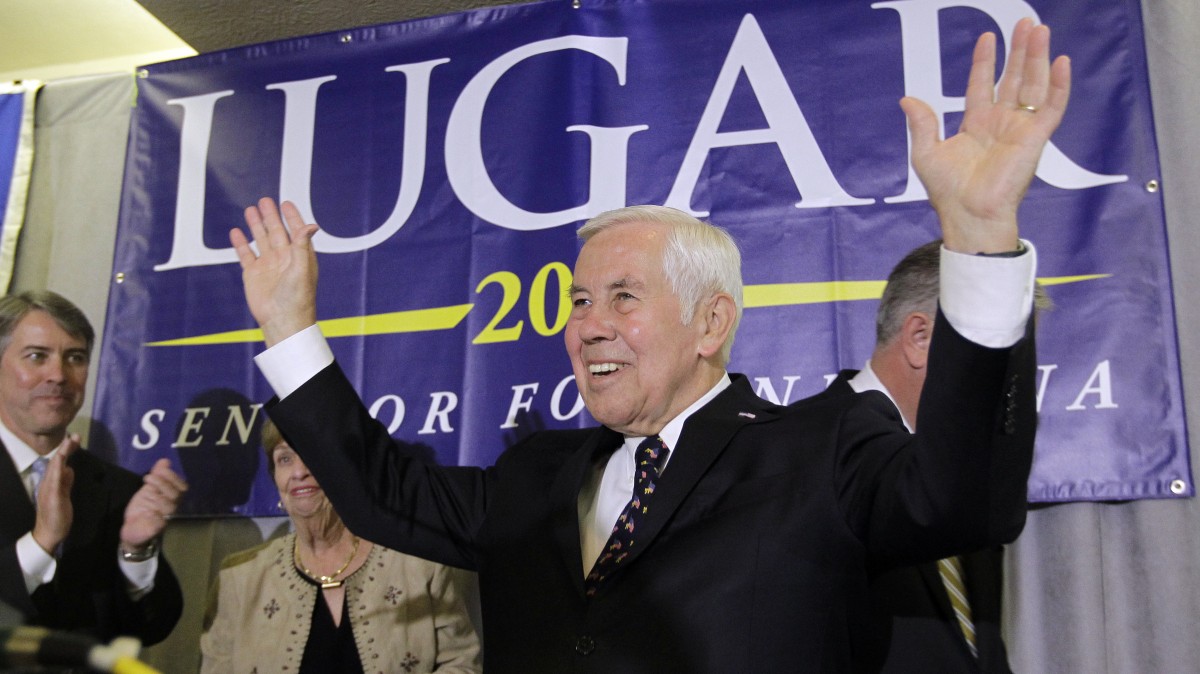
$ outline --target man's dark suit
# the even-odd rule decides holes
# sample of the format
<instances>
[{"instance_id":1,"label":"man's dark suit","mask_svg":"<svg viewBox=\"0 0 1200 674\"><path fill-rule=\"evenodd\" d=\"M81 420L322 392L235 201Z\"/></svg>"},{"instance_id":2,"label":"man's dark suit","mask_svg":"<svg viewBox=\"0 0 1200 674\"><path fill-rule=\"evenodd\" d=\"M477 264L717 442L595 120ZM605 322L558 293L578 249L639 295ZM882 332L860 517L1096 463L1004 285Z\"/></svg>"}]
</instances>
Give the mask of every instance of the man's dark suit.
<instances>
[{"instance_id":1,"label":"man's dark suit","mask_svg":"<svg viewBox=\"0 0 1200 674\"><path fill-rule=\"evenodd\" d=\"M891 637L882 641L877 657L887 657L881 671L887 674L953 674L977 672L983 674L1011 673L1000 629L1003 555L1000 546L990 547L960 556L972 613L978 657L970 654L935 562L928 562L873 572L870 579L871 601L877 613L881 631ZM821 396L847 396L855 393L849 382L859 371L844 369Z\"/></svg>"},{"instance_id":2,"label":"man's dark suit","mask_svg":"<svg viewBox=\"0 0 1200 674\"><path fill-rule=\"evenodd\" d=\"M119 534L124 518L125 507L143 482L137 475L105 462L84 451L77 451L69 460L75 476L72 490L73 522L58 560L54 580L37 588L32 595L27 593L14 544L33 527L36 513L7 451L0 446L0 599L23 613L28 624L88 634L105 642L119 635L135 635L148 644L159 642L171 632L182 611L181 589L165 558L160 556L153 591L135 603L128 598L125 578L117 563Z\"/></svg>"},{"instance_id":3,"label":"man's dark suit","mask_svg":"<svg viewBox=\"0 0 1200 674\"><path fill-rule=\"evenodd\" d=\"M869 564L918 562L1014 539L1022 528L1034 430L1034 355L1031 337L1011 349L987 349L968 343L939 316L918 435L898 430L896 408L881 394L834 397L783 407L761 400L742 377L687 420L642 529L646 538L594 598L585 599L577 498L622 439L606 428L538 433L507 450L492 468L437 467L409 458L370 416L337 365L331 365L272 408L270 414L304 459L351 530L390 548L479 571L484 619L485 667L490 674L544 672L841 672L860 668L871 638L868 581Z\"/></svg>"}]
</instances>

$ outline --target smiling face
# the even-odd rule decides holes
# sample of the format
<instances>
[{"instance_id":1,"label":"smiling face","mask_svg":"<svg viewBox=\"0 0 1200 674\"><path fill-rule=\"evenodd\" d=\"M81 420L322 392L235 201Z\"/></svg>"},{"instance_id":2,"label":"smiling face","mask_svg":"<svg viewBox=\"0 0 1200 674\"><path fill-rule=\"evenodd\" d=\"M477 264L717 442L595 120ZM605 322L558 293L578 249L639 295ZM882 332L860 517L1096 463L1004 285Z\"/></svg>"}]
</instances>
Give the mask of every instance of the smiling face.
<instances>
[{"instance_id":1,"label":"smiling face","mask_svg":"<svg viewBox=\"0 0 1200 674\"><path fill-rule=\"evenodd\" d=\"M703 344L706 325L703 311L698 312L690 325L682 325L680 303L662 269L663 250L670 229L666 224L637 222L615 225L596 234L584 244L576 264L571 292L573 311L565 332L565 342L581 396L595 420L612 429L630 435L653 435L714 385L723 370L708 363L712 349Z\"/></svg>"},{"instance_id":2,"label":"smiling face","mask_svg":"<svg viewBox=\"0 0 1200 674\"><path fill-rule=\"evenodd\" d=\"M18 321L0 358L0 418L11 431L41 454L46 454L61 442L69 425L82 405L87 378L89 358L87 344L83 338L70 336L46 311L33 310Z\"/></svg>"},{"instance_id":3,"label":"smiling face","mask_svg":"<svg viewBox=\"0 0 1200 674\"><path fill-rule=\"evenodd\" d=\"M271 458L274 480L280 495L280 500L285 511L294 519L301 519L324 513L330 508L329 503L323 491L298 455L286 442L279 442L272 451Z\"/></svg>"}]
</instances>

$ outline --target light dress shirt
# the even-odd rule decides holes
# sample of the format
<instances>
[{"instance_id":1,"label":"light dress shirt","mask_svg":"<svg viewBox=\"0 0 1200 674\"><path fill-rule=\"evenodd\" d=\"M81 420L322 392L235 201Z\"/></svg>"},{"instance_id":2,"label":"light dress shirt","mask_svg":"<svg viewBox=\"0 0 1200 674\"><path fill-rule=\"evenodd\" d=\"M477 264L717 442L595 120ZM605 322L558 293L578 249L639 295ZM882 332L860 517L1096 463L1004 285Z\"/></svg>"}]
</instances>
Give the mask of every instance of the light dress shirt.
<instances>
[{"instance_id":1,"label":"light dress shirt","mask_svg":"<svg viewBox=\"0 0 1200 674\"><path fill-rule=\"evenodd\" d=\"M581 489L578 499L578 509L580 520L580 537L584 576L588 574L607 542L617 519L632 497L636 464L636 449L647 436L626 436L623 443L610 457L601 470L596 470L597 475ZM664 426L658 434L670 451L660 470L664 473L676 448L685 420L731 384L730 377L726 372L714 387Z\"/></svg>"}]
</instances>

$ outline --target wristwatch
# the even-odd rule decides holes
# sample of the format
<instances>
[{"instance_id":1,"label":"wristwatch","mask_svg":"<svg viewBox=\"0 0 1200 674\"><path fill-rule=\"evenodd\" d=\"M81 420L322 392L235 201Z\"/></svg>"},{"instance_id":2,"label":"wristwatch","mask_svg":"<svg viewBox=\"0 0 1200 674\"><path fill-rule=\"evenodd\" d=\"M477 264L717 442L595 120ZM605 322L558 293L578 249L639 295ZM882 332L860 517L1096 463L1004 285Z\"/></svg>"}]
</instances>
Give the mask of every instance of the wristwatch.
<instances>
[{"instance_id":1,"label":"wristwatch","mask_svg":"<svg viewBox=\"0 0 1200 674\"><path fill-rule=\"evenodd\" d=\"M142 550L138 551L127 551L123 546L119 546L120 553L123 560L131 562L143 562L152 558L158 553L159 547L159 540L156 538L150 540Z\"/></svg>"},{"instance_id":2,"label":"wristwatch","mask_svg":"<svg viewBox=\"0 0 1200 674\"><path fill-rule=\"evenodd\" d=\"M986 253L982 252L976 253L977 256L999 258L1008 258L1017 257L1025 253L1027 249L1023 241L1018 240L1017 249L1011 251L1007 251L994 253Z\"/></svg>"}]
</instances>

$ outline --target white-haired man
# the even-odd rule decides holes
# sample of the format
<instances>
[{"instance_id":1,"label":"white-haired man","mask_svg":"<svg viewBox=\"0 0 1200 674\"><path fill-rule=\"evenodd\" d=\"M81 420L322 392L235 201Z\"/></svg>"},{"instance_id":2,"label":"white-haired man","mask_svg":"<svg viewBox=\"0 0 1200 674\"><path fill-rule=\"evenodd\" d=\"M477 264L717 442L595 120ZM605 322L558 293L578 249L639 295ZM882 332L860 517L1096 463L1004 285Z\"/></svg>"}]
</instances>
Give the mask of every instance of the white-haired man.
<instances>
[{"instance_id":1,"label":"white-haired man","mask_svg":"<svg viewBox=\"0 0 1200 674\"><path fill-rule=\"evenodd\" d=\"M994 93L995 37L987 33L976 46L961 132L941 142L933 109L911 98L901 101L913 139L913 160L941 220L946 251L942 269L968 278L944 294L918 433L896 429L894 408L881 396L844 396L781 408L755 397L744 377L726 373L727 350L741 312L739 260L731 240L715 228L661 208L622 209L585 224L571 291L574 308L564 338L581 396L601 428L537 433L511 448L490 468L430 466L415 459L370 416L329 352L315 324L315 257L309 240L316 230L288 203L280 213L268 198L245 212L259 254L239 229L230 233L241 262L248 303L270 348L256 359L280 398L270 412L354 531L392 548L480 572L485 666L488 672L708 672L851 671L861 668L860 649L868 634L867 567L877 562L930 559L1015 537L1024 524L1024 490L1034 443L1033 346L1027 330L1035 262L1017 235L1016 211L1046 142L1065 112L1070 69L1065 57L1049 63L1049 30L1026 20L1016 26L1005 75ZM673 263L681 248L700 262ZM689 269L700 275L696 286L678 277ZM1010 259L975 255L1024 251Z\"/></svg>"}]
</instances>

